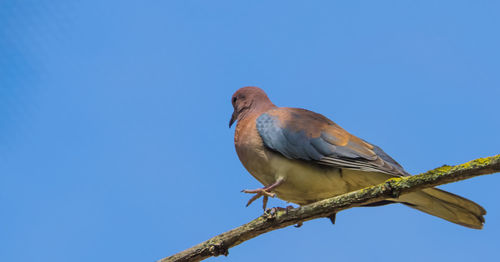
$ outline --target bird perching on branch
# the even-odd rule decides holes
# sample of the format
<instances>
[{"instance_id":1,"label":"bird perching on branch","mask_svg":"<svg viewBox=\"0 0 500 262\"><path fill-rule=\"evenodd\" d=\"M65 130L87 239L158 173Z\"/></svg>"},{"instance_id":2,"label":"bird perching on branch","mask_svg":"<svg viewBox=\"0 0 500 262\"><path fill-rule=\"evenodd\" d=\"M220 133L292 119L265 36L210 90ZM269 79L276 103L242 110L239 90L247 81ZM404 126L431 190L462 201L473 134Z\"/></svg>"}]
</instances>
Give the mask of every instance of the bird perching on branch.
<instances>
[{"instance_id":1,"label":"bird perching on branch","mask_svg":"<svg viewBox=\"0 0 500 262\"><path fill-rule=\"evenodd\" d=\"M410 176L400 165L380 148L349 133L324 116L304 109L275 106L262 89L255 87L244 87L235 92L232 98L233 111L229 126L237 121L234 139L237 154L244 166L265 187L242 192L256 194L249 200L248 205L263 195L265 208L268 197L275 196L289 202L304 205L381 183L392 177ZM486 211L479 205L465 198L436 188L426 188L419 191L409 193L384 201L370 204L370 206L392 203L400 203L460 225L476 229L482 228Z\"/></svg>"}]
</instances>

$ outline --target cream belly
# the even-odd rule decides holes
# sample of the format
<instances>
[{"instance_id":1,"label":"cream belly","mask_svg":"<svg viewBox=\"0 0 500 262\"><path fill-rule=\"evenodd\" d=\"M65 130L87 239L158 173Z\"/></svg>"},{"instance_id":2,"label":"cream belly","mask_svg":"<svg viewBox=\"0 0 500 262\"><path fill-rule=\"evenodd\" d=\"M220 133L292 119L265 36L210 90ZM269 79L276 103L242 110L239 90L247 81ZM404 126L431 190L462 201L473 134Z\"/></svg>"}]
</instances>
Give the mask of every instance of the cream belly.
<instances>
[{"instance_id":1,"label":"cream belly","mask_svg":"<svg viewBox=\"0 0 500 262\"><path fill-rule=\"evenodd\" d=\"M341 194L348 191L349 185L342 179L342 175L340 169L332 168L324 168L317 166L301 164L299 161L295 161L279 156L275 156L270 159L269 164L276 168L274 175L274 180L282 179L285 181L274 190L279 198L293 203L302 204L313 202L330 197Z\"/></svg>"},{"instance_id":2,"label":"cream belly","mask_svg":"<svg viewBox=\"0 0 500 262\"><path fill-rule=\"evenodd\" d=\"M283 183L273 190L280 199L301 205L310 203L380 183L391 176L379 173L370 173L352 170L349 170L317 165L306 164L297 160L291 160L275 153L266 154L266 159L260 159L260 164L258 169L249 169L250 173L257 179L266 186L270 185L280 179L284 179Z\"/></svg>"}]
</instances>

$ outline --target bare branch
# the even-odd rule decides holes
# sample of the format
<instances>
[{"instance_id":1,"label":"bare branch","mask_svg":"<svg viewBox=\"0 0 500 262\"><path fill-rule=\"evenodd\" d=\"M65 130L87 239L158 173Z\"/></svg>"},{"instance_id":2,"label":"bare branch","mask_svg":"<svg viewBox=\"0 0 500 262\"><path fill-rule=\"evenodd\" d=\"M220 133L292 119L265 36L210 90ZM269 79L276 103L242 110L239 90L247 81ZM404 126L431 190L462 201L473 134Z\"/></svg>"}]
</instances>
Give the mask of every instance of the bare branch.
<instances>
[{"instance_id":1,"label":"bare branch","mask_svg":"<svg viewBox=\"0 0 500 262\"><path fill-rule=\"evenodd\" d=\"M334 213L350 208L356 207L383 200L398 197L399 195L426 188L471 178L476 176L500 172L500 155L477 159L460 165L452 166L443 166L419 175L390 179L381 184L320 201L315 203L284 211L268 212L250 222L214 237L184 251L162 259L158 262L185 261L200 261L212 256L228 255L228 249L264 233L313 219L327 217Z\"/></svg>"}]
</instances>

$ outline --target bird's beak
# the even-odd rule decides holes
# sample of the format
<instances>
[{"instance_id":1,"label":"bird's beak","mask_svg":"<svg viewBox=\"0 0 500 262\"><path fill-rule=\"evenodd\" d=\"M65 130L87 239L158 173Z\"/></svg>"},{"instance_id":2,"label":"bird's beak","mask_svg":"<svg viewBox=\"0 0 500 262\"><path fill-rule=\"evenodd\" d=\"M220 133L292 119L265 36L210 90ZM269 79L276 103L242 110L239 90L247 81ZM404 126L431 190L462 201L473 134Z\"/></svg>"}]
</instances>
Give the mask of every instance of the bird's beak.
<instances>
[{"instance_id":1,"label":"bird's beak","mask_svg":"<svg viewBox=\"0 0 500 262\"><path fill-rule=\"evenodd\" d=\"M231 128L231 127L236 120L237 118L237 112L235 109L234 111L229 122L229 128Z\"/></svg>"}]
</instances>

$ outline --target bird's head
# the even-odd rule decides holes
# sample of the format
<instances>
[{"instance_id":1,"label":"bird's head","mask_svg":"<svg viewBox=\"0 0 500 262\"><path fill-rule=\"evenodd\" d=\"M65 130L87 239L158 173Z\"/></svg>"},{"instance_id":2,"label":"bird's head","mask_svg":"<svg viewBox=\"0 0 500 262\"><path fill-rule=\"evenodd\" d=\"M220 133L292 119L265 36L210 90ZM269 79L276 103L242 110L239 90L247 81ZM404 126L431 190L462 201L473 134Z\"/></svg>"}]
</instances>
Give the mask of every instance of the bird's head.
<instances>
[{"instance_id":1,"label":"bird's head","mask_svg":"<svg viewBox=\"0 0 500 262\"><path fill-rule=\"evenodd\" d=\"M257 109L264 109L266 110L274 106L265 93L261 88L255 87L250 86L241 88L234 93L231 99L232 104L234 109L232 116L229 123L229 127L231 127L235 121L239 121L245 117L251 112Z\"/></svg>"}]
</instances>

